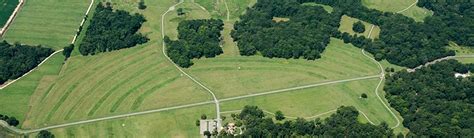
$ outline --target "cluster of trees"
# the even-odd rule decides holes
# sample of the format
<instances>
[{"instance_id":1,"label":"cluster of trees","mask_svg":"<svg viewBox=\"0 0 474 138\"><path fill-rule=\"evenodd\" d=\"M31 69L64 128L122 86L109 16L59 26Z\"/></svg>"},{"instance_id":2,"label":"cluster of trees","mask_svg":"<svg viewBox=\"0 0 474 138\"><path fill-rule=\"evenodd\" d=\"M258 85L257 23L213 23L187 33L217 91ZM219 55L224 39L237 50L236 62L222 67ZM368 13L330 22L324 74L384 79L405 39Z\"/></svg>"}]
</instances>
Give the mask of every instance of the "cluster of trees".
<instances>
[{"instance_id":1,"label":"cluster of trees","mask_svg":"<svg viewBox=\"0 0 474 138\"><path fill-rule=\"evenodd\" d=\"M18 43L12 44L7 43L5 40L0 43L0 84L4 83L10 79L15 79L21 76L37 66L44 59L50 55L54 52L51 48L44 48L41 46L34 46L22 45Z\"/></svg>"},{"instance_id":2,"label":"cluster of trees","mask_svg":"<svg viewBox=\"0 0 474 138\"><path fill-rule=\"evenodd\" d=\"M360 21L358 21L354 23L352 29L353 31L357 33L361 33L365 32L365 25Z\"/></svg>"},{"instance_id":3,"label":"cluster of trees","mask_svg":"<svg viewBox=\"0 0 474 138\"><path fill-rule=\"evenodd\" d=\"M357 121L357 118L359 114L357 110L353 107L343 107L338 108L337 112L324 120L318 119L308 121L302 118L299 118L295 120L280 122L274 122L272 118L266 117L263 111L255 106L245 106L243 110L236 117L242 121L244 130L243 137L266 137L270 136L275 137L313 136L336 137L383 137L392 136L393 134L392 130L388 127L386 123L377 126L369 124L364 124Z\"/></svg>"},{"instance_id":4,"label":"cluster of trees","mask_svg":"<svg viewBox=\"0 0 474 138\"><path fill-rule=\"evenodd\" d=\"M74 44L70 44L70 45L63 48L63 55L65 56L65 60L66 60L70 57L72 52L74 49Z\"/></svg>"},{"instance_id":5,"label":"cluster of trees","mask_svg":"<svg viewBox=\"0 0 474 138\"><path fill-rule=\"evenodd\" d=\"M171 60L178 65L185 68L189 67L193 65L191 59L195 58L199 58L203 57L210 58L214 57L223 53L222 49L220 46L221 37L221 33L224 24L222 20L218 19L200 19L196 20L186 20L179 23L178 30L178 40L172 40L167 36L165 36L164 41L167 47L167 53Z\"/></svg>"},{"instance_id":6,"label":"cluster of trees","mask_svg":"<svg viewBox=\"0 0 474 138\"><path fill-rule=\"evenodd\" d=\"M403 124L408 128L413 135L422 136L438 137L465 136L474 136L474 77L470 77L464 78L460 77L456 78L454 73L461 73L474 72L474 64L465 65L453 60L448 60L431 65L420 69L415 72L410 73L405 71L398 72L387 78L384 89L387 94L386 96L391 106L397 110L401 114L404 119Z\"/></svg>"},{"instance_id":7,"label":"cluster of trees","mask_svg":"<svg viewBox=\"0 0 474 138\"><path fill-rule=\"evenodd\" d=\"M253 7L248 9L245 14L240 17L241 21L237 21L231 34L234 39L237 43L241 55L248 56L259 53L265 57L274 58L272 57L283 58L298 58L302 57L305 59L312 60L320 58L320 54L322 53L329 42L331 34L337 32L340 18L341 12L335 11L330 14L321 7L317 6L304 6L295 0L259 0ZM288 21L276 22L272 20L275 17L288 18Z\"/></svg>"},{"instance_id":8,"label":"cluster of trees","mask_svg":"<svg viewBox=\"0 0 474 138\"><path fill-rule=\"evenodd\" d=\"M363 5L360 0L297 0L301 3L308 2L314 2L329 5L346 15L360 19L371 23L380 26L381 32L378 40L374 40L373 43L368 43L364 45L358 45L363 48L382 59L386 59L391 63L412 68L425 63L442 57L455 55L455 52L445 49L448 45L448 41L454 41L459 44L468 45L473 45L474 41L474 26L472 25L473 17L474 2L464 1L451 1L447 2L432 0L423 0L418 3L418 6L425 7L434 11L434 15L426 18L423 22L416 22L411 18L398 14L386 12L382 12L374 9L369 9Z\"/></svg>"},{"instance_id":9,"label":"cluster of trees","mask_svg":"<svg viewBox=\"0 0 474 138\"><path fill-rule=\"evenodd\" d=\"M42 132L41 130L37 136L37 138L55 138L54 134L53 134L50 132L46 130L42 130Z\"/></svg>"},{"instance_id":10,"label":"cluster of trees","mask_svg":"<svg viewBox=\"0 0 474 138\"><path fill-rule=\"evenodd\" d=\"M147 6L145 4L144 0L140 0L138 3L138 9L143 10L147 8Z\"/></svg>"},{"instance_id":11,"label":"cluster of trees","mask_svg":"<svg viewBox=\"0 0 474 138\"><path fill-rule=\"evenodd\" d=\"M14 126L15 127L19 125L19 121L14 117L8 117L10 116L0 114L0 120L2 120L6 122L11 126Z\"/></svg>"},{"instance_id":12,"label":"cluster of trees","mask_svg":"<svg viewBox=\"0 0 474 138\"><path fill-rule=\"evenodd\" d=\"M80 45L79 50L82 55L93 55L98 53L122 49L132 47L138 44L146 43L149 39L137 32L146 20L143 16L137 13L131 16L127 11L119 10L113 10L110 4L108 1L105 5L101 4L97 5L95 12L90 25L87 29L85 37Z\"/></svg>"}]
</instances>

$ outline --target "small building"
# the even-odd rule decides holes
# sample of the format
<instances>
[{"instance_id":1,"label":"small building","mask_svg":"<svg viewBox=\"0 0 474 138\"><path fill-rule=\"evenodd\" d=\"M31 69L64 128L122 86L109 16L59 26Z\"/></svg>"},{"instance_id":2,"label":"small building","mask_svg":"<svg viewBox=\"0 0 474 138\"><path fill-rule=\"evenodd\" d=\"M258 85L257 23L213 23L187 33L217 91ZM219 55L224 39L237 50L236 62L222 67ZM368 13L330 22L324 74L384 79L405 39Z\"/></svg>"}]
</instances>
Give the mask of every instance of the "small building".
<instances>
[{"instance_id":1,"label":"small building","mask_svg":"<svg viewBox=\"0 0 474 138\"><path fill-rule=\"evenodd\" d=\"M209 119L205 120L200 120L200 134L203 135L205 131L208 131L212 133L215 130L217 130L218 126L217 127L218 122L217 120Z\"/></svg>"}]
</instances>

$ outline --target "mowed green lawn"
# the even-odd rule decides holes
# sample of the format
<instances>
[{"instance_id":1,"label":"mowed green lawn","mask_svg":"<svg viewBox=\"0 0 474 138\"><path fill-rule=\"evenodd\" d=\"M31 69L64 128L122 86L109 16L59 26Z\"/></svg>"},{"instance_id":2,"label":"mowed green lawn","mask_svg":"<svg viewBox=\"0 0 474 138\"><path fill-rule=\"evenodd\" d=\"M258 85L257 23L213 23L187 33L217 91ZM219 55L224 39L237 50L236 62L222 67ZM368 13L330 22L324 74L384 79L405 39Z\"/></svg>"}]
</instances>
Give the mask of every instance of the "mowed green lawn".
<instances>
[{"instance_id":1,"label":"mowed green lawn","mask_svg":"<svg viewBox=\"0 0 474 138\"><path fill-rule=\"evenodd\" d=\"M417 1L415 0L395 0L397 1L391 0L362 0L363 5L367 6L369 8L376 9L381 11L390 12L397 12L403 10L408 7L415 2ZM412 18L416 21L423 21L425 17L430 16L434 13L433 12L427 9L419 7L415 5L414 6L405 11L404 10L401 14Z\"/></svg>"},{"instance_id":2,"label":"mowed green lawn","mask_svg":"<svg viewBox=\"0 0 474 138\"><path fill-rule=\"evenodd\" d=\"M175 68L169 61L167 61L161 51L161 39L160 32L161 18L157 18L156 13L162 13L168 9L174 2L163 1L157 2L150 1L148 5L149 10L141 11L145 16L148 21L140 31L144 33L151 39L150 42L140 46L86 57L82 56L75 56L69 59L62 69L58 77L50 82L45 82L36 90L30 103L31 107L22 128L35 128L93 118L173 106L188 104L210 100L210 95L179 72Z\"/></svg>"},{"instance_id":3,"label":"mowed green lawn","mask_svg":"<svg viewBox=\"0 0 474 138\"><path fill-rule=\"evenodd\" d=\"M366 37L368 37L372 26L373 24L368 23L364 21L344 15L341 18L340 26L338 31L350 33L348 34L352 35L357 34L358 36L362 35ZM354 32L352 28L354 23L359 22L357 21L361 21L365 26L365 32L361 33L358 33ZM377 26L376 25L372 31L370 38L374 39L379 37L380 31L380 27Z\"/></svg>"},{"instance_id":4,"label":"mowed green lawn","mask_svg":"<svg viewBox=\"0 0 474 138\"><path fill-rule=\"evenodd\" d=\"M256 0L194 0L195 2L203 7L208 11L209 11L213 18L217 18L225 20L227 19L227 8L230 9L229 10L229 19L232 20L238 20L239 16L243 14L244 14L245 11L247 7L250 7L258 1ZM227 7L228 8L225 7L227 3Z\"/></svg>"},{"instance_id":5,"label":"mowed green lawn","mask_svg":"<svg viewBox=\"0 0 474 138\"><path fill-rule=\"evenodd\" d=\"M43 83L52 82L59 73L61 69L62 64L64 60L64 56L61 54L56 54L36 70L31 73L25 77L17 81L11 85L0 91L0 114L2 114L15 117L21 121L25 119L28 112L31 108L30 103L30 99L41 82Z\"/></svg>"},{"instance_id":6,"label":"mowed green lawn","mask_svg":"<svg viewBox=\"0 0 474 138\"><path fill-rule=\"evenodd\" d=\"M365 113L371 122L378 124L382 122L387 122L390 127L395 126L397 122L377 98L374 90L380 80L379 78L375 78L371 79L341 83L321 86L307 89L291 91L282 93L255 97L230 101L221 102L221 112L239 110L241 110L244 105L254 105L258 106L262 109L272 113L274 113L279 110L283 112L286 116L307 118L308 117L312 117L319 114L325 113L329 111L334 110L341 106L353 106ZM360 98L362 93L366 93L369 97L366 99ZM401 131L403 127L398 127L396 131ZM328 117L326 115L320 117ZM366 120L363 116L362 120Z\"/></svg>"},{"instance_id":7,"label":"mowed green lawn","mask_svg":"<svg viewBox=\"0 0 474 138\"><path fill-rule=\"evenodd\" d=\"M70 44L90 3L90 0L26 0L24 6L19 13L17 17L10 27L4 38L11 43L18 42L23 44L38 45L40 44L58 50Z\"/></svg>"},{"instance_id":8,"label":"mowed green lawn","mask_svg":"<svg viewBox=\"0 0 474 138\"><path fill-rule=\"evenodd\" d=\"M17 6L19 4L19 0L0 0L0 29L4 26Z\"/></svg>"},{"instance_id":9,"label":"mowed green lawn","mask_svg":"<svg viewBox=\"0 0 474 138\"><path fill-rule=\"evenodd\" d=\"M56 137L96 137L100 138L107 137L184 137L200 137L199 131L199 127L195 125L195 121L200 118L201 114L206 114L210 118L215 117L216 114L214 105L204 105L202 106L162 112L119 119L99 122L69 127L50 130ZM37 134L33 134L32 137Z\"/></svg>"}]
</instances>

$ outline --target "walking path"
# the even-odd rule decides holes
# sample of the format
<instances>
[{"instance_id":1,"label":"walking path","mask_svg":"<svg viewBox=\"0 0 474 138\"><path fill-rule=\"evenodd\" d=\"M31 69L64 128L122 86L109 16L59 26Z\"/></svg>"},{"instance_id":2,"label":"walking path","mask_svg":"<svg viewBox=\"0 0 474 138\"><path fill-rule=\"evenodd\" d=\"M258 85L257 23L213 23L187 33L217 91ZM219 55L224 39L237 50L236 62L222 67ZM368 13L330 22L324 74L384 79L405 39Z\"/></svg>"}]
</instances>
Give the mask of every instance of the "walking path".
<instances>
[{"instance_id":1,"label":"walking path","mask_svg":"<svg viewBox=\"0 0 474 138\"><path fill-rule=\"evenodd\" d=\"M418 3L418 0L415 1L415 2L406 8L402 10L395 12L397 13L401 13L409 9L414 6Z\"/></svg>"},{"instance_id":2,"label":"walking path","mask_svg":"<svg viewBox=\"0 0 474 138\"><path fill-rule=\"evenodd\" d=\"M390 113L395 119L396 119L397 123L395 126L391 127L392 129L398 127L400 125L400 121L399 119L386 103L383 100L380 96L378 92L380 87L385 79L385 70L384 70L382 65L378 61L371 57L366 54L364 49L362 49L362 54L370 59L379 66L381 72L380 73L380 80L376 87L375 92L376 95L379 100ZM370 38L373 29L375 25L372 25L371 29L368 36Z\"/></svg>"},{"instance_id":3,"label":"walking path","mask_svg":"<svg viewBox=\"0 0 474 138\"><path fill-rule=\"evenodd\" d=\"M166 52L166 45L164 41L162 43L162 51L164 55L168 60L171 63L183 74L186 76L201 87L211 94L213 98L216 105L216 109L217 115L216 113L216 118L219 122L218 121L218 126L221 126L220 122L221 118L219 112L220 112L220 108L219 101L212 90L211 90L200 82L198 81L187 73L180 67L173 62L168 56ZM162 33L162 38L166 37L165 36L164 27L165 29L164 22L166 14L170 12L171 11L175 10L175 7L183 3L183 1L180 1L180 2L170 7L169 8L166 12L162 14L161 23L162 23L161 27Z\"/></svg>"},{"instance_id":4,"label":"walking path","mask_svg":"<svg viewBox=\"0 0 474 138\"><path fill-rule=\"evenodd\" d=\"M444 57L439 59L433 60L435 61L428 62L423 65L421 65L412 69L407 69L408 72L415 72L415 71L424 67L427 67L428 66L436 63L439 62L446 60L460 58L474 58L474 55L460 55L458 56L452 56Z\"/></svg>"}]
</instances>

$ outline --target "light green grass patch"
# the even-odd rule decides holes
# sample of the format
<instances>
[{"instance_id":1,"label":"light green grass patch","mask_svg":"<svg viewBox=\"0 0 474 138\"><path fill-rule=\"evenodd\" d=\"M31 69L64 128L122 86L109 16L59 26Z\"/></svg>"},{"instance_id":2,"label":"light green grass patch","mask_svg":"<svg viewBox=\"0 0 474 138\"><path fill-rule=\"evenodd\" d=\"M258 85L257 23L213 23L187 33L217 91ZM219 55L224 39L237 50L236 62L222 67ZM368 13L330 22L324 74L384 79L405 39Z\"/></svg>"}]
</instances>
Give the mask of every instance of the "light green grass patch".
<instances>
[{"instance_id":1,"label":"light green grass patch","mask_svg":"<svg viewBox=\"0 0 474 138\"><path fill-rule=\"evenodd\" d=\"M8 41L12 43L19 42L23 44L36 45L40 44L53 49L58 50L68 45L72 40L89 5L90 0L49 0L43 1L35 0L25 1L24 6L19 13L4 37Z\"/></svg>"},{"instance_id":2,"label":"light green grass patch","mask_svg":"<svg viewBox=\"0 0 474 138\"><path fill-rule=\"evenodd\" d=\"M239 110L246 105L255 105L266 111L273 113L279 110L283 112L286 116L295 117L301 117L311 119L315 119L314 115L319 115L335 109L341 106L353 106L366 114L371 121L377 124L385 121L391 126L396 125L396 121L378 99L374 91L380 79L376 78L372 79L364 80L321 86L307 89L292 91L276 94L267 95L232 101L221 102L221 111L228 111ZM361 93L366 93L369 97L366 99L360 98ZM317 117L325 118L334 112ZM365 120L361 113L361 120Z\"/></svg>"},{"instance_id":3,"label":"light green grass patch","mask_svg":"<svg viewBox=\"0 0 474 138\"><path fill-rule=\"evenodd\" d=\"M195 107L161 112L124 118L93 123L50 130L56 137L158 137L200 137L199 131L199 127L195 125L195 121L200 118L201 114L205 114L210 118L215 117L215 109L214 105L204 105ZM29 135L33 137L37 134Z\"/></svg>"},{"instance_id":4,"label":"light green grass patch","mask_svg":"<svg viewBox=\"0 0 474 138\"><path fill-rule=\"evenodd\" d=\"M377 74L379 72L376 65L368 58L362 55L361 50L349 44L345 44L340 40L331 38L331 42L322 55L321 59L314 60L294 59L272 59L259 56L249 56L251 57L237 56L233 57L225 56L204 59L194 60L195 65L185 70L216 92L217 97L221 98L262 92L272 90L298 86L317 83L325 81L331 81Z\"/></svg>"},{"instance_id":5,"label":"light green grass patch","mask_svg":"<svg viewBox=\"0 0 474 138\"><path fill-rule=\"evenodd\" d=\"M64 56L61 54L56 54L36 70L30 74L14 83L6 88L0 91L0 112L6 115L15 117L20 120L21 124L25 119L27 114L30 109L30 99L34 92L37 88L40 83L40 80L42 80L43 76L52 75L57 75L61 68L62 64L64 60ZM48 80L46 81L51 81L52 77Z\"/></svg>"},{"instance_id":6,"label":"light green grass patch","mask_svg":"<svg viewBox=\"0 0 474 138\"><path fill-rule=\"evenodd\" d=\"M302 5L307 6L320 6L324 8L327 12L332 13L334 9L330 6L322 4L318 4L313 2L305 2L307 3L303 3Z\"/></svg>"},{"instance_id":7,"label":"light green grass patch","mask_svg":"<svg viewBox=\"0 0 474 138\"><path fill-rule=\"evenodd\" d=\"M256 2L258 0L193 0L199 5L200 5L210 12L212 18L218 18L224 20L228 19L227 18L227 8L229 12L229 19L232 20L238 20L239 16L245 13L246 8L249 7L253 6Z\"/></svg>"},{"instance_id":8,"label":"light green grass patch","mask_svg":"<svg viewBox=\"0 0 474 138\"><path fill-rule=\"evenodd\" d=\"M364 21L344 15L341 18L341 22L340 24L339 31L348 33L351 35L357 34L358 36L362 35L366 37L368 37L372 26L373 24L368 23ZM357 21L361 21L365 26L365 32L361 33L358 33L354 32L352 28L354 23L359 22ZM376 26L375 26L371 33L370 38L374 39L379 37L380 31L380 27Z\"/></svg>"},{"instance_id":9,"label":"light green grass patch","mask_svg":"<svg viewBox=\"0 0 474 138\"><path fill-rule=\"evenodd\" d=\"M362 4L369 8L387 12L393 12L395 13L405 9L415 2L417 1L415 0L399 0L395 1L391 0L362 0ZM413 6L407 10L402 12L401 14L412 18L416 21L423 21L425 17L432 16L433 12L427 9L419 7L415 5Z\"/></svg>"},{"instance_id":10,"label":"light green grass patch","mask_svg":"<svg viewBox=\"0 0 474 138\"><path fill-rule=\"evenodd\" d=\"M450 41L452 42L449 42L449 46L448 49L451 50L455 51L456 55L473 55L474 53L474 47L462 46L460 46L454 42Z\"/></svg>"}]
</instances>

